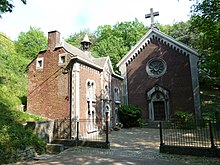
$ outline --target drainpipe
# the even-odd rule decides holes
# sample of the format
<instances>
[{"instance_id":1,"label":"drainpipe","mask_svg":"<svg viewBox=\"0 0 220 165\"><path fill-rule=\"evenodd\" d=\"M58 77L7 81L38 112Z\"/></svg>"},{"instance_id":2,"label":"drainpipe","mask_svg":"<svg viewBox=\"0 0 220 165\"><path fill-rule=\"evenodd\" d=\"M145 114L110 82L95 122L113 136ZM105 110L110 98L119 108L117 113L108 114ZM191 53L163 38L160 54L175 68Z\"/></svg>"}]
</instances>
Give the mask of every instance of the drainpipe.
<instances>
[{"instance_id":1,"label":"drainpipe","mask_svg":"<svg viewBox=\"0 0 220 165\"><path fill-rule=\"evenodd\" d=\"M69 89L70 101L70 110L69 117L69 121L70 127L69 125L70 130L69 134L70 132L70 137L69 137L71 140L72 136L72 70L73 66L71 65L70 64L69 75L69 82L70 86L69 84L70 91Z\"/></svg>"}]
</instances>

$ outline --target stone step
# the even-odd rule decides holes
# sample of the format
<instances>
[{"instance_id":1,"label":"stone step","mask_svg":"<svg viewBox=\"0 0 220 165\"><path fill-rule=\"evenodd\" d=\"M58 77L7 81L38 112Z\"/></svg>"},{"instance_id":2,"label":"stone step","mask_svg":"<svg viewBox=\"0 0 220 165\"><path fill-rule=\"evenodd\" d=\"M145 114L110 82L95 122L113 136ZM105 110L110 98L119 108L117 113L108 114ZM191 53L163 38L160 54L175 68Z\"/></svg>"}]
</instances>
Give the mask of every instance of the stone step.
<instances>
[{"instance_id":1,"label":"stone step","mask_svg":"<svg viewBox=\"0 0 220 165\"><path fill-rule=\"evenodd\" d=\"M63 144L47 144L46 149L47 147L47 153L52 154L56 154L61 152L64 151L65 148Z\"/></svg>"}]
</instances>

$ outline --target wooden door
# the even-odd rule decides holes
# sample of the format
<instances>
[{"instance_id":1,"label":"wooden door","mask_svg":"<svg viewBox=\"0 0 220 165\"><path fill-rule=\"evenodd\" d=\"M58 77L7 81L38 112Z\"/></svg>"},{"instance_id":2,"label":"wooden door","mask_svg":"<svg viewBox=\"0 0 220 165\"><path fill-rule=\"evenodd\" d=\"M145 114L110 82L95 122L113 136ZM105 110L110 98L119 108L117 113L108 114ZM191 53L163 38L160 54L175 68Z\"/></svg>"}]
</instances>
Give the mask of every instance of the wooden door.
<instances>
[{"instance_id":1,"label":"wooden door","mask_svg":"<svg viewBox=\"0 0 220 165\"><path fill-rule=\"evenodd\" d=\"M153 102L154 112L154 120L165 120L165 105L164 101L155 101Z\"/></svg>"}]
</instances>

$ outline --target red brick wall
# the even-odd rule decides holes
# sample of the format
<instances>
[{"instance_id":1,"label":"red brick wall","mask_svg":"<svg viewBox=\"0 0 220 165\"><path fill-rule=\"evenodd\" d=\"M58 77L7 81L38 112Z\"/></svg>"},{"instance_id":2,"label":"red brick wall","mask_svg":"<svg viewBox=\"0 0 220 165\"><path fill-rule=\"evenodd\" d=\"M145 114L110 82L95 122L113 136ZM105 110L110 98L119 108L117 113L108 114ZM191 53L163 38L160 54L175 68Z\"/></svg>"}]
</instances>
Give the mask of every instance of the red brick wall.
<instances>
[{"instance_id":1,"label":"red brick wall","mask_svg":"<svg viewBox=\"0 0 220 165\"><path fill-rule=\"evenodd\" d=\"M70 111L69 80L69 73L65 69L71 58L66 54L66 65L59 65L59 55L66 52L62 47L58 48L60 41L60 33L57 31L53 31L48 33L48 46L47 50L38 54L38 58L43 58L43 69L36 69L37 58L33 60L28 67L28 88L27 107L27 111L30 113L37 114L41 116L53 119L65 118L69 118ZM93 107L95 107L97 116L101 119L101 73L96 69L94 69L83 64L80 64L80 70L79 74L80 82L79 91L80 99L80 107L79 111L81 119L86 119L86 115L88 114L88 107L86 95L86 87L88 79L95 81L96 91L96 95L97 97L96 102L93 103ZM112 83L118 83L115 79ZM75 112L71 113L75 115ZM73 91L73 95L75 94ZM72 98L74 99L74 95ZM75 110L73 107L73 111ZM75 105L72 106L75 107Z\"/></svg>"},{"instance_id":2,"label":"red brick wall","mask_svg":"<svg viewBox=\"0 0 220 165\"><path fill-rule=\"evenodd\" d=\"M184 111L190 112L194 112L194 107L192 90L192 86L190 66L188 57L180 54L176 51L160 43L155 41L150 44L127 66L128 86L128 100L130 104L135 104L139 106L144 110L142 114L144 119L148 119L148 109L147 104L146 91L150 89L156 84L157 84L169 90L170 92L170 102L171 114L173 115L175 111L179 110ZM167 64L167 69L166 73L162 76L158 78L153 78L148 76L146 72L146 63L153 57L159 57L163 59Z\"/></svg>"},{"instance_id":3,"label":"red brick wall","mask_svg":"<svg viewBox=\"0 0 220 165\"><path fill-rule=\"evenodd\" d=\"M28 88L27 107L27 111L31 113L40 115L44 117L51 118L51 119L69 117L69 104L68 97L69 99L68 82L68 74L63 74L63 69L58 65L59 55L65 51L63 49L59 49L55 51L48 50L38 55L38 57L44 57L44 64L43 69L36 69L36 59L29 65L28 70Z\"/></svg>"}]
</instances>

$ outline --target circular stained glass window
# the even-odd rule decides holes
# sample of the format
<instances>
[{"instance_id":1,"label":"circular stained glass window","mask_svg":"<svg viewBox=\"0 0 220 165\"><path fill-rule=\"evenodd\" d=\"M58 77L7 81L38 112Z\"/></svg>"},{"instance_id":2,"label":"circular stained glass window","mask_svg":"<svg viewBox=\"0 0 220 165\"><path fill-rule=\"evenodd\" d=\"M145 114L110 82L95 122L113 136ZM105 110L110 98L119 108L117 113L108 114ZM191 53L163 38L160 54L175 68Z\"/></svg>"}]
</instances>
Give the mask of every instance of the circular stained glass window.
<instances>
[{"instance_id":1,"label":"circular stained glass window","mask_svg":"<svg viewBox=\"0 0 220 165\"><path fill-rule=\"evenodd\" d=\"M155 58L153 59L152 59L147 62L146 69L148 75L153 77L157 77L155 78L162 76L166 71L166 62L163 60L159 58Z\"/></svg>"}]
</instances>

